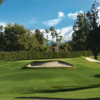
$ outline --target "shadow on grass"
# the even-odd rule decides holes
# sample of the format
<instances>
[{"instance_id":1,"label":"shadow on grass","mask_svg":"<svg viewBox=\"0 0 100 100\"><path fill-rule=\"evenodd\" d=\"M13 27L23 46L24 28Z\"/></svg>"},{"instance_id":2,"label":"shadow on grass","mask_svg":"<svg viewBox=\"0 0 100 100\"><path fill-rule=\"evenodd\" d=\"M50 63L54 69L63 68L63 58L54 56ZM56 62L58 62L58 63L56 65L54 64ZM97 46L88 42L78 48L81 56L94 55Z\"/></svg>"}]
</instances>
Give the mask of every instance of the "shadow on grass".
<instances>
[{"instance_id":1,"label":"shadow on grass","mask_svg":"<svg viewBox=\"0 0 100 100\"><path fill-rule=\"evenodd\" d=\"M40 97L16 97L16 99L28 99L35 100L33 99L37 100L35 99L40 100L100 100L100 98L95 98L83 99L73 99L61 98L52 98Z\"/></svg>"},{"instance_id":2,"label":"shadow on grass","mask_svg":"<svg viewBox=\"0 0 100 100\"><path fill-rule=\"evenodd\" d=\"M100 78L100 74L97 74L93 77Z\"/></svg>"},{"instance_id":3,"label":"shadow on grass","mask_svg":"<svg viewBox=\"0 0 100 100\"><path fill-rule=\"evenodd\" d=\"M96 88L100 87L100 84L96 84L98 85L93 85L85 87L72 88L68 89L61 89L62 87L57 86L53 88L58 88L54 90L36 90L31 93L50 93L61 92L65 92L74 91L81 90L85 89ZM40 97L16 97L16 99L28 99L35 100L33 99L37 100L35 99L40 100L100 100L100 98L95 98L81 99L73 99L69 98L71 99L65 98L54 98ZM64 87L63 86L63 88L64 88Z\"/></svg>"},{"instance_id":4,"label":"shadow on grass","mask_svg":"<svg viewBox=\"0 0 100 100\"><path fill-rule=\"evenodd\" d=\"M34 91L32 92L39 93L52 93L61 92L65 92L74 91L87 89L96 88L100 87L100 84L96 84L98 85L93 85L85 87L72 88L66 89L67 88L63 89L61 88L63 87L57 86L52 88L56 88L57 89L49 90L40 90Z\"/></svg>"}]
</instances>

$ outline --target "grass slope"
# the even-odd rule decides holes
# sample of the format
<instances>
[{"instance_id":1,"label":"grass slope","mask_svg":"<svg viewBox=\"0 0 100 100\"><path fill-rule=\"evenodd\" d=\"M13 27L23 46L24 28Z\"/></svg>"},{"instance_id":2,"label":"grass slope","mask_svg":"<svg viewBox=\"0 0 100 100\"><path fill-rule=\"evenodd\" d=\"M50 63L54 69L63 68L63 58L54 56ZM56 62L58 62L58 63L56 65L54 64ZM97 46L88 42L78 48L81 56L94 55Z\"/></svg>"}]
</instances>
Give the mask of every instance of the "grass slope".
<instances>
[{"instance_id":1,"label":"grass slope","mask_svg":"<svg viewBox=\"0 0 100 100\"><path fill-rule=\"evenodd\" d=\"M11 61L0 61L0 99L3 100L21 100L23 99L18 99L14 97L42 97L61 98L94 98L100 98L100 63L92 63L86 60L84 60L86 59L81 57L79 58L61 59L57 59L60 60L65 61L74 65L76 65L72 68L49 68L31 69L22 69L24 66L33 61L34 60L29 60ZM48 60L47 58L46 60ZM55 60L57 60L56 58ZM41 61L43 61L42 59Z\"/></svg>"}]
</instances>

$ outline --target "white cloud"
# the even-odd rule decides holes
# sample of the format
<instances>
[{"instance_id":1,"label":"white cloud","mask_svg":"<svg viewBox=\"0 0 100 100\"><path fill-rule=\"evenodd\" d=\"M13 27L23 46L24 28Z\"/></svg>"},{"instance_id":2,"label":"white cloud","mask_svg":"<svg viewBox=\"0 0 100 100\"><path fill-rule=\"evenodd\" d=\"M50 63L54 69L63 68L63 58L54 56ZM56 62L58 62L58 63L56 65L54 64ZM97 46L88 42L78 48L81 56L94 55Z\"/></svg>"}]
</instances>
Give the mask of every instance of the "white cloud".
<instances>
[{"instance_id":1,"label":"white cloud","mask_svg":"<svg viewBox=\"0 0 100 100\"><path fill-rule=\"evenodd\" d=\"M64 36L65 34L66 33L72 30L72 27L64 27L66 28L62 28L61 31L61 35Z\"/></svg>"},{"instance_id":2,"label":"white cloud","mask_svg":"<svg viewBox=\"0 0 100 100\"><path fill-rule=\"evenodd\" d=\"M1 24L4 28L6 25L6 23L2 22L0 22L0 26Z\"/></svg>"},{"instance_id":3,"label":"white cloud","mask_svg":"<svg viewBox=\"0 0 100 100\"><path fill-rule=\"evenodd\" d=\"M67 41L72 40L73 27L72 26L68 26L70 27L67 27L60 29L60 35L63 36L63 40L64 42Z\"/></svg>"},{"instance_id":4,"label":"white cloud","mask_svg":"<svg viewBox=\"0 0 100 100\"><path fill-rule=\"evenodd\" d=\"M43 24L49 26L54 26L58 24L62 19L64 17L64 13L60 12L58 12L58 18L57 19L47 20L49 21L44 21Z\"/></svg>"},{"instance_id":5,"label":"white cloud","mask_svg":"<svg viewBox=\"0 0 100 100\"><path fill-rule=\"evenodd\" d=\"M8 23L0 22L0 26L1 24L3 26L3 30L2 30L4 33L4 28L7 24Z\"/></svg>"},{"instance_id":6,"label":"white cloud","mask_svg":"<svg viewBox=\"0 0 100 100\"><path fill-rule=\"evenodd\" d=\"M72 35L74 31L72 30L71 32L63 37L63 39L65 42L68 41L72 40Z\"/></svg>"},{"instance_id":7,"label":"white cloud","mask_svg":"<svg viewBox=\"0 0 100 100\"><path fill-rule=\"evenodd\" d=\"M69 17L71 19L75 20L77 17L78 13L83 13L83 11L81 10L78 12L74 13L70 13L66 16Z\"/></svg>"},{"instance_id":8,"label":"white cloud","mask_svg":"<svg viewBox=\"0 0 100 100\"><path fill-rule=\"evenodd\" d=\"M98 7L97 10L99 10L98 15L100 19L100 7Z\"/></svg>"},{"instance_id":9,"label":"white cloud","mask_svg":"<svg viewBox=\"0 0 100 100\"><path fill-rule=\"evenodd\" d=\"M58 19L49 20L42 23L46 25L49 26L54 26L58 24L62 19L60 18L56 18Z\"/></svg>"},{"instance_id":10,"label":"white cloud","mask_svg":"<svg viewBox=\"0 0 100 100\"><path fill-rule=\"evenodd\" d=\"M73 27L72 26L68 26L70 27L66 27L61 29L56 29L57 33L61 33L58 35L63 36L63 38L62 42L65 41L63 42L68 41L72 39ZM47 33L49 34L45 33L44 34L44 36L47 40L47 36L48 34L48 39L51 40L52 40L51 32ZM45 31L45 29L40 29L41 32L46 32ZM30 30L34 33L36 31L34 30ZM56 41L56 38L52 39L55 41Z\"/></svg>"},{"instance_id":11,"label":"white cloud","mask_svg":"<svg viewBox=\"0 0 100 100\"><path fill-rule=\"evenodd\" d=\"M65 17L64 13L62 12L58 12L58 17Z\"/></svg>"},{"instance_id":12,"label":"white cloud","mask_svg":"<svg viewBox=\"0 0 100 100\"><path fill-rule=\"evenodd\" d=\"M100 10L100 7L98 7L97 10Z\"/></svg>"},{"instance_id":13,"label":"white cloud","mask_svg":"<svg viewBox=\"0 0 100 100\"><path fill-rule=\"evenodd\" d=\"M97 19L97 22L100 26L100 7L98 7L97 9L98 11L99 9L98 14L99 19Z\"/></svg>"}]
</instances>

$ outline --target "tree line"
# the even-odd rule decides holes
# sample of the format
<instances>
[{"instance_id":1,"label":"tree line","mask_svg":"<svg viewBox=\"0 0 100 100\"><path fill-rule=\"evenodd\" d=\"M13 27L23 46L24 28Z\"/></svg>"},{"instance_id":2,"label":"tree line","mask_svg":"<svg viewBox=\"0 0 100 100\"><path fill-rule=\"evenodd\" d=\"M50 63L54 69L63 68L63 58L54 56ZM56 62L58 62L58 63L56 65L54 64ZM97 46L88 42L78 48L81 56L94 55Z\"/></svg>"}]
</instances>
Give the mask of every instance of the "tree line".
<instances>
[{"instance_id":1,"label":"tree line","mask_svg":"<svg viewBox=\"0 0 100 100\"><path fill-rule=\"evenodd\" d=\"M29 29L25 29L25 26L21 25L16 24L18 23L13 24L9 23L5 26L7 27L4 27L4 33L3 30L3 26L0 26L0 51L10 51L8 52L13 51L22 51L37 50L37 51L42 48L44 49L48 49L45 47L41 47L40 49L40 46L42 46L44 42L44 40L43 33L41 32L37 29L36 28L35 33L31 32L31 30Z\"/></svg>"},{"instance_id":2,"label":"tree line","mask_svg":"<svg viewBox=\"0 0 100 100\"><path fill-rule=\"evenodd\" d=\"M49 30L45 29L46 30L42 32L38 29L36 29L34 33L29 29L26 29L25 26L21 25L19 25L16 23L14 24L8 23L4 28L1 24L0 27L0 51L9 51L7 52L14 51L28 51L32 50L37 51L49 51L48 36L48 35L47 36L47 43L45 46L44 43L46 39L44 38L44 34L48 34L50 31L51 32L52 40L52 46L56 45L55 46L59 45L58 44L56 44L62 40L62 36L59 35L59 33L57 33L57 31L52 27L51 26ZM54 39L56 36L56 42L53 41L53 37Z\"/></svg>"}]
</instances>

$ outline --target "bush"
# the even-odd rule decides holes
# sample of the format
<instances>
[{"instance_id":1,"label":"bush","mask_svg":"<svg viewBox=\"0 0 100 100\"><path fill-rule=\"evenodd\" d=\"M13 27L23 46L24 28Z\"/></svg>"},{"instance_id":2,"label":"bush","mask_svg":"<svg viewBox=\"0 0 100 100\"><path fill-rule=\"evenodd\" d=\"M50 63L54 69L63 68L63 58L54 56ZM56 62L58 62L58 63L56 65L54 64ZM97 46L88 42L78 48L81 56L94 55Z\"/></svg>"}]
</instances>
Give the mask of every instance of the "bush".
<instances>
[{"instance_id":1,"label":"bush","mask_svg":"<svg viewBox=\"0 0 100 100\"><path fill-rule=\"evenodd\" d=\"M49 58L47 59L56 58L73 58L83 56L93 56L92 52L90 51L81 51L67 52L50 52L52 51L46 52L32 51L21 51L17 52L13 51L15 52L0 52L0 60L17 60L32 59L45 59Z\"/></svg>"},{"instance_id":2,"label":"bush","mask_svg":"<svg viewBox=\"0 0 100 100\"><path fill-rule=\"evenodd\" d=\"M52 46L57 46L57 44L55 43L53 43Z\"/></svg>"}]
</instances>

